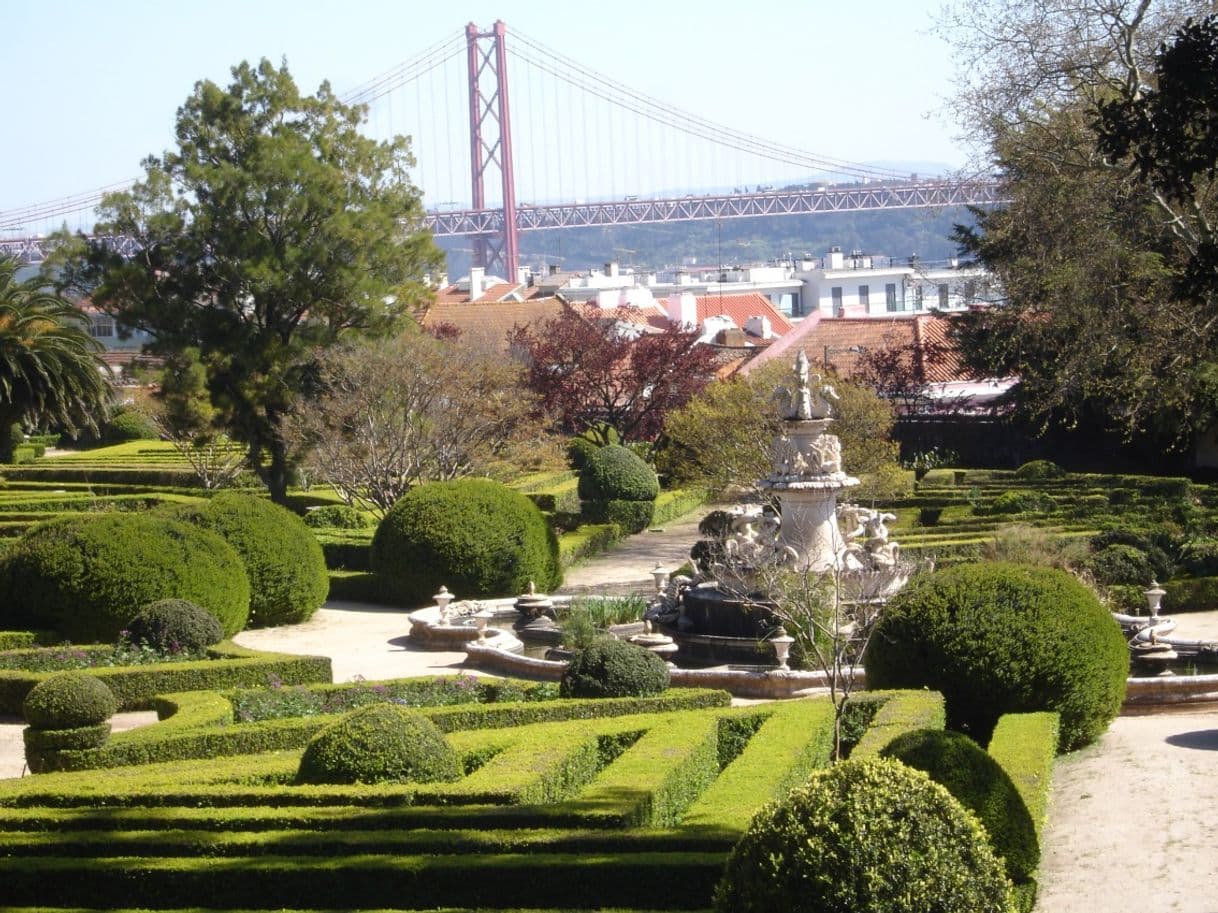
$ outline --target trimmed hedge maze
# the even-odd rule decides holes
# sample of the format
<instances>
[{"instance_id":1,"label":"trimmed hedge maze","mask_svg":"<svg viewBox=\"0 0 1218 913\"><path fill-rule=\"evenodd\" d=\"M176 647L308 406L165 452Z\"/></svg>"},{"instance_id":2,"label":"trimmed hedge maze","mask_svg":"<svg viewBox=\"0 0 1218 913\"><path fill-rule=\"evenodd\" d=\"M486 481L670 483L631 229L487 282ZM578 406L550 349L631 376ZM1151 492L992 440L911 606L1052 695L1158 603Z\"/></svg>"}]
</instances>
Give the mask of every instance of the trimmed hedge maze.
<instances>
[{"instance_id":1,"label":"trimmed hedge maze","mask_svg":"<svg viewBox=\"0 0 1218 913\"><path fill-rule=\"evenodd\" d=\"M454 783L329 786L294 784L303 745L217 752L205 763L187 760L38 776L0 783L0 876L6 908L215 909L622 909L647 910L706 909L728 853L757 810L829 763L834 715L827 700L803 700L730 708L723 692L670 692L662 698L591 701L543 701L433 708L466 772ZM873 720L877 745L904 730L942 721L942 699L925 691L861 696L881 705ZM1029 789L1029 807L1044 808L1035 783L1046 785L1054 752L1020 748L1020 738L1044 739L1044 726L1020 727L1018 719L1003 734L1008 759L1030 770L1009 775ZM181 732L235 730L228 697L179 696L175 715L147 731L161 730L183 715ZM251 725L273 730L298 718Z\"/></svg>"},{"instance_id":2,"label":"trimmed hedge maze","mask_svg":"<svg viewBox=\"0 0 1218 913\"><path fill-rule=\"evenodd\" d=\"M141 511L166 505L199 503L206 496L194 471L170 443L157 441L134 441L34 460L24 465L0 466L0 553L37 522L82 512ZM560 562L565 566L611 547L627 534L620 523L589 523L581 516L577 472L567 470L526 475L514 480L509 487L521 492L541 509L559 536ZM375 524L370 514L364 514L370 525L359 528L313 524L330 573L331 599L395 603L382 582L370 574L370 551ZM661 492L655 503L651 525L660 526L697 509L708 498L705 489L689 488ZM288 506L301 515L311 508L338 506L338 495L324 486L290 494Z\"/></svg>"},{"instance_id":3,"label":"trimmed hedge maze","mask_svg":"<svg viewBox=\"0 0 1218 913\"><path fill-rule=\"evenodd\" d=\"M332 679L330 658L274 653L250 649L225 641L209 649L210 659L131 666L108 666L88 668L83 671L103 680L118 699L120 711L137 710L152 707L157 695L180 691L264 686L271 676L288 685L328 682ZM19 714L25 697L32 688L55 673L11 669L0 669L0 713ZM110 649L84 647L79 650Z\"/></svg>"},{"instance_id":4,"label":"trimmed hedge maze","mask_svg":"<svg viewBox=\"0 0 1218 913\"><path fill-rule=\"evenodd\" d=\"M1154 573L1167 592L1163 607L1167 613L1218 608L1218 575L1218 562L1190 559L1190 553L1208 555L1218 537L1218 485L1198 483L1185 478L1108 474L1024 472L1023 467L1015 471L959 469L936 469L928 473L911 496L883 504L899 516L889 529L908 558L933 558L938 566L978 559L1004 527L1019 526L1061 542L1077 541L1081 547L1098 534L1137 537L1157 542L1170 541L1167 572L1174 575L1169 580L1161 567ZM1132 588L1124 612L1145 606L1140 592L1144 584ZM1099 567L1088 568L1100 583L1109 583Z\"/></svg>"}]
</instances>

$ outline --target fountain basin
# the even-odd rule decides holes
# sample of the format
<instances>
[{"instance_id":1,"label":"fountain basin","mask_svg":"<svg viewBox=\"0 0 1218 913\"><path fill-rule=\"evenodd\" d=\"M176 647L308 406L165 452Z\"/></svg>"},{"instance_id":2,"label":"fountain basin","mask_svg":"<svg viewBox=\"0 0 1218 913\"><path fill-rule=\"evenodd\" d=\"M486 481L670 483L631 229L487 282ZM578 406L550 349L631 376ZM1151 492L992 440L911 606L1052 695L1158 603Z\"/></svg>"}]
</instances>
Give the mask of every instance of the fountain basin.
<instances>
[{"instance_id":1,"label":"fountain basin","mask_svg":"<svg viewBox=\"0 0 1218 913\"><path fill-rule=\"evenodd\" d=\"M779 622L767 605L769 601L762 597L742 598L726 593L714 586L699 586L687 589L683 596L683 621L679 623L680 632L684 634L708 636L712 635L726 638L760 640L768 636L779 626Z\"/></svg>"}]
</instances>

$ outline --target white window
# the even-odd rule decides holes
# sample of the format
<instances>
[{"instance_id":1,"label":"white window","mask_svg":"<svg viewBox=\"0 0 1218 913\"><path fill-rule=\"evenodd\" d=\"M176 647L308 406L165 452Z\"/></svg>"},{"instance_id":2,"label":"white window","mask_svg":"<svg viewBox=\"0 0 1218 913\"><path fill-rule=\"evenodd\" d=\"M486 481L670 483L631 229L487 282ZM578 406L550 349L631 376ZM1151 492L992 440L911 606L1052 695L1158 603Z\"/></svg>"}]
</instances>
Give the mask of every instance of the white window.
<instances>
[{"instance_id":1,"label":"white window","mask_svg":"<svg viewBox=\"0 0 1218 913\"><path fill-rule=\"evenodd\" d=\"M94 314L90 316L90 326L89 331L91 336L95 338L113 338L115 335L115 324L113 318L106 315Z\"/></svg>"}]
</instances>

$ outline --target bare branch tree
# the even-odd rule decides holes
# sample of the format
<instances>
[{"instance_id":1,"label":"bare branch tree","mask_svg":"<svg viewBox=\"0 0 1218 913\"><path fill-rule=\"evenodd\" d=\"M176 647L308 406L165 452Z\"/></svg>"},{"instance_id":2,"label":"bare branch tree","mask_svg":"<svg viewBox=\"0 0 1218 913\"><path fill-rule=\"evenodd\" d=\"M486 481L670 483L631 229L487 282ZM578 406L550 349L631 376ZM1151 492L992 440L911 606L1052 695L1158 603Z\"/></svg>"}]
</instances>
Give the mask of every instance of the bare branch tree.
<instances>
[{"instance_id":1,"label":"bare branch tree","mask_svg":"<svg viewBox=\"0 0 1218 913\"><path fill-rule=\"evenodd\" d=\"M443 481L481 472L510 444L534 430L528 418L534 406L533 397L521 387L518 367L470 353L457 342L440 340L414 330L390 340L346 346L325 355L321 362L322 395L296 410L289 428L295 444L308 453L304 463L320 478L333 485L348 503L367 507L382 517L411 486L428 481Z\"/></svg>"},{"instance_id":2,"label":"bare branch tree","mask_svg":"<svg viewBox=\"0 0 1218 913\"><path fill-rule=\"evenodd\" d=\"M176 428L161 411L153 411L148 415L164 440L170 442L191 467L203 488L209 491L231 487L247 467L247 453L244 447L221 434L193 429Z\"/></svg>"},{"instance_id":3,"label":"bare branch tree","mask_svg":"<svg viewBox=\"0 0 1218 913\"><path fill-rule=\"evenodd\" d=\"M794 647L805 663L823 673L834 710L834 756L840 758L842 751L843 723L850 698L865 687L859 664L883 608L869 582L836 569L822 571L773 569L767 574L766 589L771 595L770 611L794 640Z\"/></svg>"}]
</instances>

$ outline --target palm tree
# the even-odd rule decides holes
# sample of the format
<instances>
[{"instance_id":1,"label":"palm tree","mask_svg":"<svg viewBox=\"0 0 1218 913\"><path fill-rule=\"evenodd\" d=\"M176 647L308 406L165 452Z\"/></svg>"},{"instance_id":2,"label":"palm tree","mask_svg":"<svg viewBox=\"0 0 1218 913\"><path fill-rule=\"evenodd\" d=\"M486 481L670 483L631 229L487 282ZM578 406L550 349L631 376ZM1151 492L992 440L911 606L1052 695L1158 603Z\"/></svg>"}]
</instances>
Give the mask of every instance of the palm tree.
<instances>
[{"instance_id":1,"label":"palm tree","mask_svg":"<svg viewBox=\"0 0 1218 913\"><path fill-rule=\"evenodd\" d=\"M82 427L96 429L98 419L106 414L112 391L105 364L99 356L103 347L88 333L83 315L74 305L45 287L45 283L37 278L24 282L17 281L17 260L0 257L0 463L13 460L13 424L53 422L73 432Z\"/></svg>"}]
</instances>

